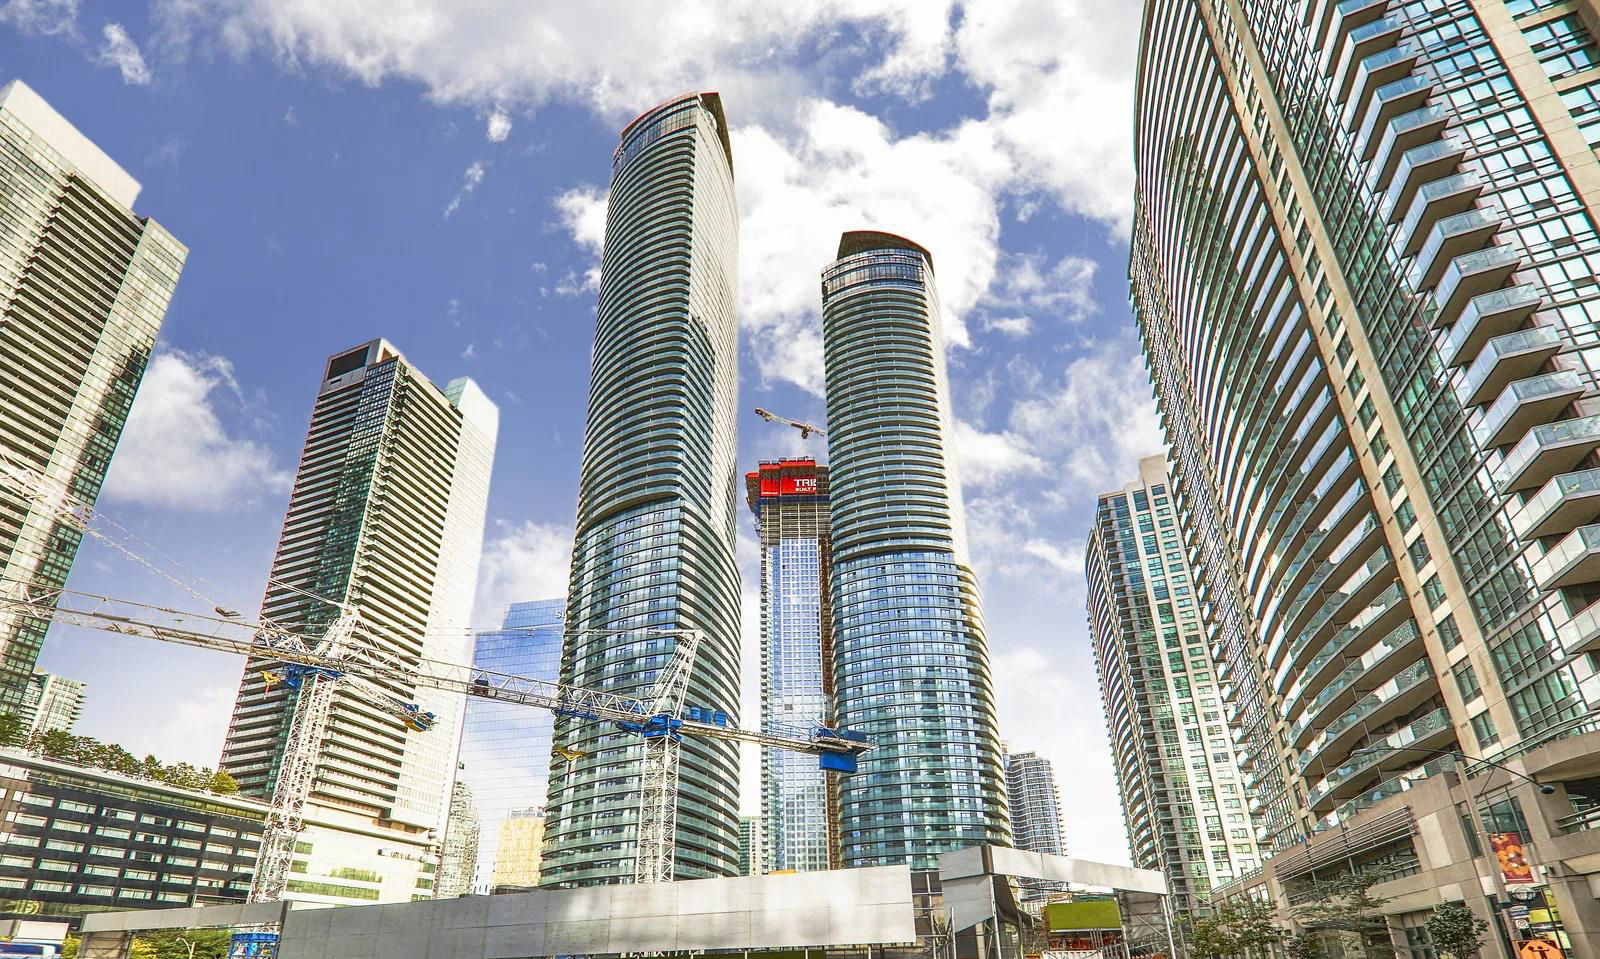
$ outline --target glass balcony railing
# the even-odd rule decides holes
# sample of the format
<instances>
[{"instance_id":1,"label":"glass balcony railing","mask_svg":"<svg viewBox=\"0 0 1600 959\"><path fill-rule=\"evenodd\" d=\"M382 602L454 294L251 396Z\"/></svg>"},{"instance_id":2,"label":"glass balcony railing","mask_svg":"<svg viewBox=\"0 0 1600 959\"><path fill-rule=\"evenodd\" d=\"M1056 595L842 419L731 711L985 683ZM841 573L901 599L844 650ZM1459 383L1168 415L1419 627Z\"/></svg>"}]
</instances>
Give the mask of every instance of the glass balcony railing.
<instances>
[{"instance_id":1,"label":"glass balcony railing","mask_svg":"<svg viewBox=\"0 0 1600 959\"><path fill-rule=\"evenodd\" d=\"M1282 621L1286 624L1293 623L1312 600L1320 596L1324 598L1323 605L1303 629L1303 635L1315 635L1338 610L1379 572L1393 564L1387 547L1380 545L1375 553L1353 573L1335 590L1324 592L1321 588L1332 571L1332 567L1327 567L1303 588L1303 594Z\"/></svg>"},{"instance_id":2,"label":"glass balcony railing","mask_svg":"<svg viewBox=\"0 0 1600 959\"><path fill-rule=\"evenodd\" d=\"M1564 503L1582 497L1600 495L1600 468L1596 468L1558 475L1549 481L1515 513L1512 519L1513 530L1519 538L1525 538Z\"/></svg>"},{"instance_id":3,"label":"glass balcony railing","mask_svg":"<svg viewBox=\"0 0 1600 959\"><path fill-rule=\"evenodd\" d=\"M1456 205L1470 204L1483 190L1483 180L1476 172L1464 171L1430 182L1420 187L1400 227L1399 235L1404 245L1417 242L1413 236L1430 215L1430 211L1444 205L1441 201L1453 197ZM1415 113L1436 114L1442 119L1447 114L1444 107L1430 105Z\"/></svg>"},{"instance_id":4,"label":"glass balcony railing","mask_svg":"<svg viewBox=\"0 0 1600 959\"><path fill-rule=\"evenodd\" d=\"M1473 364L1469 367L1457 392L1464 405L1475 405L1486 400L1484 386L1503 362L1519 355L1532 354L1552 354L1560 349L1563 341L1558 330L1552 326L1537 326L1496 337L1487 342Z\"/></svg>"},{"instance_id":5,"label":"glass balcony railing","mask_svg":"<svg viewBox=\"0 0 1600 959\"><path fill-rule=\"evenodd\" d=\"M1462 296L1471 297L1490 292L1488 288L1503 282L1503 278L1518 268L1522 259L1521 251L1510 245L1502 244L1456 257L1446 270L1435 290L1435 301L1440 311L1434 321L1441 325L1453 322L1456 303Z\"/></svg>"},{"instance_id":6,"label":"glass balcony railing","mask_svg":"<svg viewBox=\"0 0 1600 959\"><path fill-rule=\"evenodd\" d=\"M1417 49L1413 46L1402 42L1396 46L1380 50L1365 57L1358 63L1348 79L1349 93L1342 122L1350 129L1370 98L1367 93L1375 86L1391 82L1409 69L1419 56Z\"/></svg>"},{"instance_id":7,"label":"glass balcony railing","mask_svg":"<svg viewBox=\"0 0 1600 959\"><path fill-rule=\"evenodd\" d=\"M1549 589L1572 584L1567 581L1572 578L1574 569L1583 566L1583 560L1600 550L1600 525L1587 525L1574 530L1532 565L1532 570L1535 580L1542 588Z\"/></svg>"},{"instance_id":8,"label":"glass balcony railing","mask_svg":"<svg viewBox=\"0 0 1600 959\"><path fill-rule=\"evenodd\" d=\"M1469 358L1469 354L1500 329L1497 322L1518 323L1542 303L1542 296L1535 284L1525 284L1482 294L1473 298L1450 329L1442 348L1442 358L1447 366L1457 365Z\"/></svg>"},{"instance_id":9,"label":"glass balcony railing","mask_svg":"<svg viewBox=\"0 0 1600 959\"><path fill-rule=\"evenodd\" d=\"M1596 602L1575 614L1568 621L1557 628L1557 637L1563 649L1570 655L1592 650L1596 639L1600 637L1600 602Z\"/></svg>"},{"instance_id":10,"label":"glass balcony railing","mask_svg":"<svg viewBox=\"0 0 1600 959\"><path fill-rule=\"evenodd\" d=\"M1451 246L1459 247L1464 238L1480 235L1488 237L1504 222L1497 212L1482 208L1475 208L1442 219L1434 226L1416 259L1408 278L1412 286L1421 289L1430 286L1435 273L1435 264L1439 258L1441 251Z\"/></svg>"},{"instance_id":11,"label":"glass balcony railing","mask_svg":"<svg viewBox=\"0 0 1600 959\"><path fill-rule=\"evenodd\" d=\"M1365 673L1417 638L1416 625L1408 620L1341 674L1309 704L1306 710L1291 727L1291 736L1296 737L1321 720L1323 710ZM1340 731L1365 718L1382 705L1431 675L1431 668L1418 671L1418 667L1428 667L1428 662L1424 660L1401 672L1354 703L1342 714L1327 724L1329 730L1343 722ZM1325 741L1328 734L1323 733L1317 738Z\"/></svg>"},{"instance_id":12,"label":"glass balcony railing","mask_svg":"<svg viewBox=\"0 0 1600 959\"><path fill-rule=\"evenodd\" d=\"M1392 584L1374 599L1344 627L1335 634L1301 674L1302 678L1314 674L1320 666L1320 662L1333 650L1342 649L1343 645L1360 634L1369 624L1379 619L1404 598L1404 593L1399 584ZM1288 671L1314 636L1315 632L1303 632L1293 645L1284 666L1280 667L1280 673ZM1286 693L1286 709L1290 694Z\"/></svg>"},{"instance_id":13,"label":"glass balcony railing","mask_svg":"<svg viewBox=\"0 0 1600 959\"><path fill-rule=\"evenodd\" d=\"M1600 446L1600 414L1565 420L1536 426L1513 447L1494 473L1494 478L1503 493L1522 488L1522 481L1531 468L1541 457L1552 454L1556 449L1571 449L1574 455L1581 456L1582 451Z\"/></svg>"},{"instance_id":14,"label":"glass balcony railing","mask_svg":"<svg viewBox=\"0 0 1600 959\"><path fill-rule=\"evenodd\" d=\"M1410 118L1405 126L1397 126L1398 119L1423 107L1435 84L1426 74L1415 73L1379 87L1357 134L1357 142L1363 144L1363 158L1373 160L1368 176L1368 187L1376 194L1395 165L1394 152L1400 150L1399 173L1425 166L1445 154L1411 154L1425 147L1415 145L1413 131L1430 126L1433 120L1419 115ZM1398 195L1392 197L1385 193L1384 215L1390 220L1398 211ZM1450 144L1447 139L1435 142ZM1405 180L1407 176L1400 176L1398 182Z\"/></svg>"},{"instance_id":15,"label":"glass balcony railing","mask_svg":"<svg viewBox=\"0 0 1600 959\"><path fill-rule=\"evenodd\" d=\"M1575 370L1563 370L1530 377L1510 383L1487 409L1482 420L1475 429L1475 437L1482 446L1501 446L1508 438L1503 434L1520 412L1530 405L1556 401L1563 397L1580 395L1584 389L1583 377Z\"/></svg>"},{"instance_id":16,"label":"glass balcony railing","mask_svg":"<svg viewBox=\"0 0 1600 959\"><path fill-rule=\"evenodd\" d=\"M1316 824L1313 831L1322 832L1331 829L1388 799L1407 791L1417 784L1443 771L1453 768L1455 764L1455 756L1448 755L1435 758L1417 768L1386 780L1370 790L1346 802Z\"/></svg>"},{"instance_id":17,"label":"glass balcony railing","mask_svg":"<svg viewBox=\"0 0 1600 959\"><path fill-rule=\"evenodd\" d=\"M1398 750L1427 735L1449 725L1448 713L1443 707L1422 717L1387 737L1370 751L1354 754L1350 762L1328 774L1309 794L1308 803L1313 806L1337 787L1386 760Z\"/></svg>"}]
</instances>

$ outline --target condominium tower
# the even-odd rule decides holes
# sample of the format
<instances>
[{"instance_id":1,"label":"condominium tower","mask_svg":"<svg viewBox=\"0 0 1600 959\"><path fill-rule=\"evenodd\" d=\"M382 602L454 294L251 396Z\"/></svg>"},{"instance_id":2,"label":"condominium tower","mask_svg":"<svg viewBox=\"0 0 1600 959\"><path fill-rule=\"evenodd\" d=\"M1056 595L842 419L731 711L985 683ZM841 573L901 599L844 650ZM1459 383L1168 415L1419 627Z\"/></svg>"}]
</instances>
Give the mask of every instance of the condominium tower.
<instances>
[{"instance_id":1,"label":"condominium tower","mask_svg":"<svg viewBox=\"0 0 1600 959\"><path fill-rule=\"evenodd\" d=\"M566 683L634 696L647 696L677 645L673 630L698 630L701 638L689 685L687 704L736 716L739 697L739 584L734 560L737 508L735 434L737 375L737 223L729 133L718 94L685 95L655 107L625 127L613 158L587 419L561 676ZM641 745L599 724L565 716L554 726L557 747L583 753L551 784L542 883L572 885L628 881L634 876ZM738 863L738 762L733 743L694 736L683 743L680 762L674 873L681 879L733 875Z\"/></svg>"},{"instance_id":2,"label":"condominium tower","mask_svg":"<svg viewBox=\"0 0 1600 959\"><path fill-rule=\"evenodd\" d=\"M953 431L940 315L931 254L914 242L890 234L862 231L843 234L836 261L823 270L822 287L830 464L834 626L834 687L836 718L843 727L866 734L875 747L862 756L858 773L840 781L842 864L849 867L906 863L917 869L936 868L938 853L981 843L1007 843L1010 838L992 680L976 580L969 565L960 487L952 444Z\"/></svg>"},{"instance_id":3,"label":"condominium tower","mask_svg":"<svg viewBox=\"0 0 1600 959\"><path fill-rule=\"evenodd\" d=\"M828 469L809 458L762 462L757 470L746 474L747 502L756 516L761 552L761 728L807 728L831 719L833 622L829 580L831 560L828 499ZM814 756L763 746L761 780L763 849L769 870L828 870L838 857L837 795Z\"/></svg>"},{"instance_id":4,"label":"condominium tower","mask_svg":"<svg viewBox=\"0 0 1600 959\"><path fill-rule=\"evenodd\" d=\"M36 670L33 675L20 714L30 732L35 735L52 730L71 731L82 713L86 683L46 672Z\"/></svg>"},{"instance_id":5,"label":"condominium tower","mask_svg":"<svg viewBox=\"0 0 1600 959\"><path fill-rule=\"evenodd\" d=\"M187 255L187 250L156 222L131 211L141 186L21 80L0 88L0 273L0 600L14 597L44 602L65 584L83 535L66 511L81 512L97 499ZM0 604L0 712L23 709L50 619L24 615ZM24 496L25 488L44 493L43 498Z\"/></svg>"},{"instance_id":6,"label":"condominium tower","mask_svg":"<svg viewBox=\"0 0 1600 959\"><path fill-rule=\"evenodd\" d=\"M1219 669L1215 668L1189 568L1164 458L1157 455L1140 461L1140 476L1121 490L1100 497L1087 548L1089 626L1119 791L1134 866L1164 871L1176 908L1187 912L1204 903L1212 888L1254 870L1261 862L1220 689Z\"/></svg>"},{"instance_id":7,"label":"condominium tower","mask_svg":"<svg viewBox=\"0 0 1600 959\"><path fill-rule=\"evenodd\" d=\"M341 603L357 608L366 640L400 663L422 660L470 662L470 623L499 411L470 379L457 379L441 391L386 341L376 340L332 356L325 365L262 609L262 618L316 634L334 621ZM354 833L371 837L372 850L405 848L432 861L448 815L462 707L461 696L393 681L382 685L392 696L437 714L433 728L419 732L370 702L370 694L342 686L335 697L311 792L311 802L348 818ZM247 795L270 797L285 745L297 691L264 661L247 662L221 761ZM302 844L314 848L304 870L289 879L290 893L316 886L318 872L347 870L350 857L364 856L351 837L306 837Z\"/></svg>"},{"instance_id":8,"label":"condominium tower","mask_svg":"<svg viewBox=\"0 0 1600 959\"><path fill-rule=\"evenodd\" d=\"M1066 855L1066 845L1062 828L1059 790L1051 761L1033 752L1006 754L1004 761L1008 801L1014 848L1053 855Z\"/></svg>"},{"instance_id":9,"label":"condominium tower","mask_svg":"<svg viewBox=\"0 0 1600 959\"><path fill-rule=\"evenodd\" d=\"M1561 816L1590 804L1563 762L1591 726L1600 688L1591 652L1600 647L1600 496L1600 405L1593 345L1600 340L1600 219L1594 144L1600 140L1600 55L1588 0L1250 0L1148 2L1144 9L1136 112L1137 197L1130 273L1136 314L1171 446L1177 506L1196 557L1196 596L1214 618L1268 847L1283 852L1272 867L1289 896L1329 861L1320 844L1360 836L1336 861L1410 863L1427 877L1488 847L1482 831L1540 836L1539 857L1574 862ZM1536 876L1573 929L1592 900L1583 867ZM1471 824L1467 845L1417 843L1406 823L1436 815L1454 828L1459 814ZM1562 783L1550 800L1496 766L1470 761L1449 772L1455 750ZM1382 894L1410 895L1398 878Z\"/></svg>"},{"instance_id":10,"label":"condominium tower","mask_svg":"<svg viewBox=\"0 0 1600 959\"><path fill-rule=\"evenodd\" d=\"M457 778L470 786L478 818L478 849L471 891L480 895L495 891L496 876L537 877L540 869L540 845L519 841L502 845L501 832L512 817L545 804L550 771L553 718L549 712L509 702L474 696L466 705ZM472 664L480 669L553 683L558 681L567 600L560 598L510 604L500 629L477 634ZM507 856L519 857L520 861L504 861ZM537 880L516 885L537 885Z\"/></svg>"}]
</instances>

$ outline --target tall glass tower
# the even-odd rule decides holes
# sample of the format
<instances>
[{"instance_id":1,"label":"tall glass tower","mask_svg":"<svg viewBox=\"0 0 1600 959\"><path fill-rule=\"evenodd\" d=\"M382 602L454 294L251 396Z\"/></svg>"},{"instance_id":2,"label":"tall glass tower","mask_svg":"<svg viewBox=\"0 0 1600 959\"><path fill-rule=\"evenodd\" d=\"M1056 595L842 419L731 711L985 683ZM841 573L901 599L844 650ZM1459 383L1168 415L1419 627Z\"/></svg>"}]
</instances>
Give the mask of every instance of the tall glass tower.
<instances>
[{"instance_id":1,"label":"tall glass tower","mask_svg":"<svg viewBox=\"0 0 1600 959\"><path fill-rule=\"evenodd\" d=\"M1558 801L1482 762L1458 770L1473 785L1450 800L1454 753L1512 763L1528 774L1560 779L1547 757L1600 749L1571 739L1596 729L1600 640L1600 353L1600 188L1594 146L1600 142L1600 57L1593 3L1568 0L1240 0L1150 0L1143 21L1136 114L1137 202L1130 273L1134 304L1171 445L1178 508L1199 557L1197 591L1216 615L1245 741L1244 765L1264 814L1264 839L1275 851L1310 842L1305 855L1284 852L1277 882L1292 895L1313 879L1317 843L1363 836L1363 825L1424 814L1432 802L1458 803L1476 849L1484 830L1538 835L1543 862L1572 861L1564 846L1588 800L1576 781ZM1420 861L1424 875L1440 875L1439 851L1375 828L1337 857L1356 865ZM1589 908L1582 869L1544 876L1568 919ZM1479 809L1484 796L1502 796L1503 806Z\"/></svg>"},{"instance_id":2,"label":"tall glass tower","mask_svg":"<svg viewBox=\"0 0 1600 959\"><path fill-rule=\"evenodd\" d=\"M805 728L831 719L833 622L829 580L831 561L828 497L828 469L809 458L761 462L757 471L746 474L747 502L756 516L761 549L762 643L761 647L762 727L788 726ZM763 746L761 786L763 851L766 869L804 871L829 869L838 857L837 793L813 756Z\"/></svg>"},{"instance_id":3,"label":"tall glass tower","mask_svg":"<svg viewBox=\"0 0 1600 959\"><path fill-rule=\"evenodd\" d=\"M1220 672L1212 658L1211 634L1200 613L1164 457L1142 459L1138 479L1100 497L1086 552L1089 627L1118 787L1134 866L1164 871L1175 908L1186 912L1206 903L1213 888L1256 869L1261 861L1230 725L1224 713Z\"/></svg>"},{"instance_id":4,"label":"tall glass tower","mask_svg":"<svg viewBox=\"0 0 1600 959\"><path fill-rule=\"evenodd\" d=\"M477 853L467 892L482 894L495 891L496 877L536 878L541 867L540 849L527 843L501 842L508 820L521 811L540 808L545 804L550 767L553 718L548 712L484 698L469 698L465 709L457 780L469 785L477 816ZM557 682L567 600L560 598L510 604L500 629L477 634L472 664L478 668L539 680ZM518 886L537 885L536 881L515 882Z\"/></svg>"},{"instance_id":5,"label":"tall glass tower","mask_svg":"<svg viewBox=\"0 0 1600 959\"><path fill-rule=\"evenodd\" d=\"M674 648L674 638L644 630L695 629L703 632L687 702L736 715L739 698L739 584L734 560L738 490L735 458L737 221L727 126L718 94L677 97L643 114L623 131L613 162L576 530L561 673L563 682L630 695L647 695ZM584 753L552 785L546 825L544 884L589 884L632 880L642 746L596 724L563 717L555 725L556 746ZM675 873L682 879L734 875L738 865L738 763L732 743L694 737L682 746Z\"/></svg>"},{"instance_id":6,"label":"tall glass tower","mask_svg":"<svg viewBox=\"0 0 1600 959\"><path fill-rule=\"evenodd\" d=\"M843 234L836 261L823 270L822 284L831 484L836 712L841 726L866 734L875 747L861 758L860 771L841 783L842 860L845 867L908 863L915 869L936 868L938 853L981 843L1007 843L1009 830L993 689L977 584L968 562L961 494L951 445L952 427L942 331L931 256L918 244L890 234L862 231Z\"/></svg>"},{"instance_id":7,"label":"tall glass tower","mask_svg":"<svg viewBox=\"0 0 1600 959\"><path fill-rule=\"evenodd\" d=\"M14 81L0 89L0 241L0 598L17 589L46 598L64 587L82 538L81 530L49 509L19 495L16 477L42 477L53 490L66 490L77 504L92 507L99 494L188 251L155 221L132 212L141 186L23 82ZM25 712L37 659L50 621L0 607L0 711Z\"/></svg>"}]
</instances>

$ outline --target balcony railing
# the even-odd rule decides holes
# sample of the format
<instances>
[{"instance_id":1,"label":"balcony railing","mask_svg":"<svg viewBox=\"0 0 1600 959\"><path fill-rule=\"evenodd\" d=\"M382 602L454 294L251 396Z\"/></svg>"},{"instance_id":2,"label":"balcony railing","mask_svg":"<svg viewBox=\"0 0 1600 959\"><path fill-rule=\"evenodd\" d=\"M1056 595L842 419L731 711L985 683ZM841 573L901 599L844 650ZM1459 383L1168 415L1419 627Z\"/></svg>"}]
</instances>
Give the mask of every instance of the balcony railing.
<instances>
[{"instance_id":1,"label":"balcony railing","mask_svg":"<svg viewBox=\"0 0 1600 959\"><path fill-rule=\"evenodd\" d=\"M1409 276L1410 284L1417 289L1428 289L1437 284L1451 259L1482 245L1499 230L1503 221L1498 213L1489 209L1475 208L1442 219L1434 226L1416 259Z\"/></svg>"},{"instance_id":2,"label":"balcony railing","mask_svg":"<svg viewBox=\"0 0 1600 959\"><path fill-rule=\"evenodd\" d=\"M1464 171L1428 183L1420 187L1402 223L1398 234L1404 254L1410 255L1420 247L1434 223L1443 217L1456 214L1471 208L1484 188L1483 179L1475 172ZM1417 112L1421 114L1437 115L1441 120L1449 115L1442 106L1428 106Z\"/></svg>"},{"instance_id":3,"label":"balcony railing","mask_svg":"<svg viewBox=\"0 0 1600 959\"><path fill-rule=\"evenodd\" d=\"M1554 589L1600 579L1600 524L1578 527L1532 565L1532 571L1536 582L1544 589Z\"/></svg>"},{"instance_id":4,"label":"balcony railing","mask_svg":"<svg viewBox=\"0 0 1600 959\"><path fill-rule=\"evenodd\" d=\"M1346 710L1346 714L1355 713L1364 718L1402 694L1433 677L1430 662L1424 659L1393 676ZM1320 719L1320 712L1334 696L1313 704L1291 727L1291 739L1296 739Z\"/></svg>"},{"instance_id":5,"label":"balcony railing","mask_svg":"<svg viewBox=\"0 0 1600 959\"><path fill-rule=\"evenodd\" d=\"M1495 395L1510 381L1532 374L1552 356L1561 351L1564 344L1559 331L1554 326L1537 326L1506 334L1488 341L1465 375L1458 389L1458 397L1464 405L1479 405Z\"/></svg>"},{"instance_id":6,"label":"balcony railing","mask_svg":"<svg viewBox=\"0 0 1600 959\"><path fill-rule=\"evenodd\" d=\"M1530 420L1548 417L1586 391L1583 379L1576 370L1563 370L1515 381L1507 385L1499 397L1488 408L1474 432L1479 444L1486 447L1500 446L1519 438L1532 424Z\"/></svg>"},{"instance_id":7,"label":"balcony railing","mask_svg":"<svg viewBox=\"0 0 1600 959\"><path fill-rule=\"evenodd\" d=\"M1308 798L1308 805L1313 806L1340 786L1394 756L1396 752L1434 732L1451 727L1447 710L1441 707L1386 737L1371 753L1363 753L1357 758L1324 777L1320 784L1312 790Z\"/></svg>"},{"instance_id":8,"label":"balcony railing","mask_svg":"<svg viewBox=\"0 0 1600 959\"><path fill-rule=\"evenodd\" d=\"M1522 264L1522 255L1519 249L1507 243L1457 257L1449 266L1434 292L1435 302L1439 309L1434 320L1436 326L1447 325L1455 321L1472 298L1499 288Z\"/></svg>"},{"instance_id":9,"label":"balcony railing","mask_svg":"<svg viewBox=\"0 0 1600 959\"><path fill-rule=\"evenodd\" d=\"M1583 515L1587 521L1600 517L1600 467L1559 475L1552 478L1513 515L1512 527L1519 539L1540 538L1564 531L1561 527L1575 515ZM1574 521L1568 530L1583 523Z\"/></svg>"},{"instance_id":10,"label":"balcony railing","mask_svg":"<svg viewBox=\"0 0 1600 959\"><path fill-rule=\"evenodd\" d=\"M1388 799L1443 771L1453 768L1455 764L1455 756L1440 756L1417 768L1386 780L1372 789L1346 802L1316 824L1313 831L1320 832L1333 828Z\"/></svg>"},{"instance_id":11,"label":"balcony railing","mask_svg":"<svg viewBox=\"0 0 1600 959\"><path fill-rule=\"evenodd\" d=\"M1513 447L1493 475L1502 492L1513 492L1540 484L1555 474L1568 470L1590 452L1600 447L1600 414L1565 420L1536 426Z\"/></svg>"},{"instance_id":12,"label":"balcony railing","mask_svg":"<svg viewBox=\"0 0 1600 959\"><path fill-rule=\"evenodd\" d=\"M1442 346L1442 360L1448 366L1457 366L1471 361L1487 340L1516 328L1543 302L1539 287L1533 284L1525 284L1482 294L1473 298L1451 328Z\"/></svg>"},{"instance_id":13,"label":"balcony railing","mask_svg":"<svg viewBox=\"0 0 1600 959\"><path fill-rule=\"evenodd\" d=\"M1568 654L1575 656L1583 652L1593 651L1600 646L1600 602L1596 602L1575 614L1556 630L1559 643Z\"/></svg>"}]
</instances>

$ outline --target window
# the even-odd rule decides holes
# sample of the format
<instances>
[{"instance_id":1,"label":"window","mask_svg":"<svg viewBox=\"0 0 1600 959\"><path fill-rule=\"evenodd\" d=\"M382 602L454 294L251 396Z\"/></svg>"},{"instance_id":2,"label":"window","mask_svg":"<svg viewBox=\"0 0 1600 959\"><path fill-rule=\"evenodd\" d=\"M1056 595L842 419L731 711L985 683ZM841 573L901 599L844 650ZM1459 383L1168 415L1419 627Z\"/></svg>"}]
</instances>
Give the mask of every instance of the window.
<instances>
[{"instance_id":1,"label":"window","mask_svg":"<svg viewBox=\"0 0 1600 959\"><path fill-rule=\"evenodd\" d=\"M1449 650L1454 648L1462 642L1462 635L1452 613L1439 620L1436 626L1439 635L1445 649Z\"/></svg>"},{"instance_id":2,"label":"window","mask_svg":"<svg viewBox=\"0 0 1600 959\"><path fill-rule=\"evenodd\" d=\"M1443 604L1446 598L1444 588L1436 572L1423 584L1422 593L1431 608L1435 608Z\"/></svg>"},{"instance_id":3,"label":"window","mask_svg":"<svg viewBox=\"0 0 1600 959\"><path fill-rule=\"evenodd\" d=\"M1482 696L1482 689L1471 662L1467 660L1463 660L1452 669L1452 674L1462 697L1463 702L1471 702Z\"/></svg>"},{"instance_id":4,"label":"window","mask_svg":"<svg viewBox=\"0 0 1600 959\"><path fill-rule=\"evenodd\" d=\"M1498 741L1498 735L1493 722L1487 711L1472 717L1469 721L1479 745L1484 748Z\"/></svg>"},{"instance_id":5,"label":"window","mask_svg":"<svg viewBox=\"0 0 1600 959\"><path fill-rule=\"evenodd\" d=\"M41 892L48 892L65 893L71 891L71 883L52 881L34 880L31 887L34 891Z\"/></svg>"}]
</instances>

